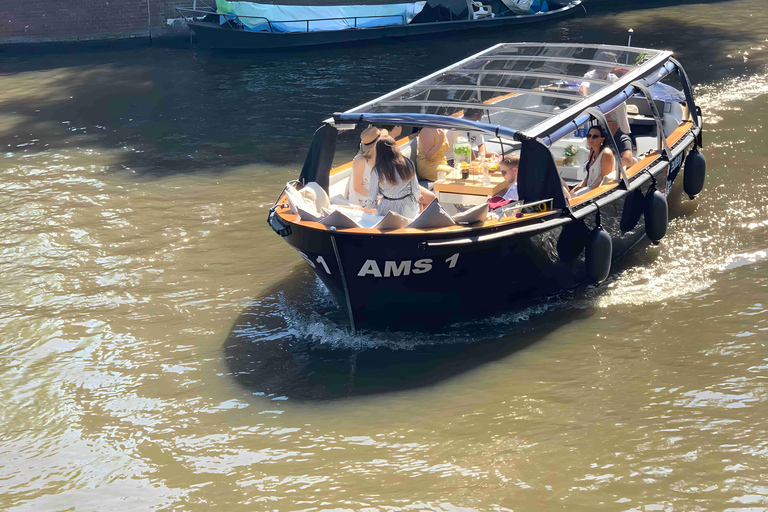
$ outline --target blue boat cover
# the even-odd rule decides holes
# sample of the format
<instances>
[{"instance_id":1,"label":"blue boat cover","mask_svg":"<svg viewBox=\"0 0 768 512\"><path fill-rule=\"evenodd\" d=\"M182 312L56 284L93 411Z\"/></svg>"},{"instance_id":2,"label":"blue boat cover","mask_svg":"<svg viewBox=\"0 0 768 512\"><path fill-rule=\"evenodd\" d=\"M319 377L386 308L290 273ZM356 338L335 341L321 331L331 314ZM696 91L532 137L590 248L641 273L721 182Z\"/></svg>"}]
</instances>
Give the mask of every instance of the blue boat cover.
<instances>
[{"instance_id":1,"label":"blue boat cover","mask_svg":"<svg viewBox=\"0 0 768 512\"><path fill-rule=\"evenodd\" d=\"M425 7L426 0L404 3L375 5L286 5L264 4L246 1L237 1L217 0L217 11L223 24L229 21L241 22L245 30L258 31L290 32L325 31L407 24Z\"/></svg>"}]
</instances>

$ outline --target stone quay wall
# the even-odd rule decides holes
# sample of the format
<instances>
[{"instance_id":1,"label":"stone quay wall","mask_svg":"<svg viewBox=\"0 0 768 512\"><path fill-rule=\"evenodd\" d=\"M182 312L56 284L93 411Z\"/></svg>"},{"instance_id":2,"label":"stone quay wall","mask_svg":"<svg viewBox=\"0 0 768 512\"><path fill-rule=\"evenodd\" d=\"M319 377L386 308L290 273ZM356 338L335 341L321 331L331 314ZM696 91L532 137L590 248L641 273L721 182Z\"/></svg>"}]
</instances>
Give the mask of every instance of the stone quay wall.
<instances>
[{"instance_id":1,"label":"stone quay wall","mask_svg":"<svg viewBox=\"0 0 768 512\"><path fill-rule=\"evenodd\" d=\"M1 0L0 5L0 44L80 41L120 39L166 35L172 33L186 33L186 25L176 11L176 7L191 8L196 0ZM199 9L207 3L214 5L213 0L206 1L196 1Z\"/></svg>"}]
</instances>

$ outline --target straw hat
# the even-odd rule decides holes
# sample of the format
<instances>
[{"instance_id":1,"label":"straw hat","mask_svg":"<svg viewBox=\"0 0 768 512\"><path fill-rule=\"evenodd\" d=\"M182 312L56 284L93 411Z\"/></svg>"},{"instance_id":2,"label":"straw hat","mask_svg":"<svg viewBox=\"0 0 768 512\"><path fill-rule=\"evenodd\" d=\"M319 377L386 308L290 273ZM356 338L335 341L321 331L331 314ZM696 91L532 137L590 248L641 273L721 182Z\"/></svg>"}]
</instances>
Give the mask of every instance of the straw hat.
<instances>
[{"instance_id":1,"label":"straw hat","mask_svg":"<svg viewBox=\"0 0 768 512\"><path fill-rule=\"evenodd\" d=\"M370 126L361 133L361 147L362 151L366 151L373 148L380 137L385 136L388 134L387 130L380 130L374 126Z\"/></svg>"}]
</instances>

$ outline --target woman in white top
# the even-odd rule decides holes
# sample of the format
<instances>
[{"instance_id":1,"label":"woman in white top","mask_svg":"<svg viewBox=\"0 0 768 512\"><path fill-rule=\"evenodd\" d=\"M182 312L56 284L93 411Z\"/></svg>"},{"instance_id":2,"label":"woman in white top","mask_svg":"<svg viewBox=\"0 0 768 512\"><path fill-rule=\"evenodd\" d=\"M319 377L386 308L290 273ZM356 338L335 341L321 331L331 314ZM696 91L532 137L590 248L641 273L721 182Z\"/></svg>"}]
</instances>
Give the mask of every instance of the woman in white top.
<instances>
[{"instance_id":1,"label":"woman in white top","mask_svg":"<svg viewBox=\"0 0 768 512\"><path fill-rule=\"evenodd\" d=\"M372 168L375 161L375 146L380 137L387 135L387 130L378 130L380 129L370 126L361 133L361 142L359 151L352 161L352 174L349 181L348 190L348 200L353 205L360 206L368 198L370 178Z\"/></svg>"},{"instance_id":2,"label":"woman in white top","mask_svg":"<svg viewBox=\"0 0 768 512\"><path fill-rule=\"evenodd\" d=\"M585 164L585 168L587 175L581 183L573 188L570 192L571 197L575 197L595 188L600 185L604 177L608 177L615 176L616 170L614 156L612 152L606 145L606 134L602 126L596 125L589 128L587 139L587 143L590 149L590 154L588 160Z\"/></svg>"}]
</instances>

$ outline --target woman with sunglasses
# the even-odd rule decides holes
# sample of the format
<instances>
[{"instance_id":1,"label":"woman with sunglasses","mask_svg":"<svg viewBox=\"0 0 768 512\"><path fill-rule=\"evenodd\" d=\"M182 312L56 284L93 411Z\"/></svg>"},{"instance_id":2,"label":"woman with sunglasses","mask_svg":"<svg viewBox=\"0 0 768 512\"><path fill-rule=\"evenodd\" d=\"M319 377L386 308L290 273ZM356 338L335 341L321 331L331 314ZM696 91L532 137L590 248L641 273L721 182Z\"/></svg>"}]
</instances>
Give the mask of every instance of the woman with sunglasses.
<instances>
[{"instance_id":1,"label":"woman with sunglasses","mask_svg":"<svg viewBox=\"0 0 768 512\"><path fill-rule=\"evenodd\" d=\"M590 126L587 138L587 143L590 149L590 154L588 160L585 164L585 168L587 175L584 180L570 191L571 198L585 193L599 186L603 181L604 177L608 177L616 171L613 152L606 146L606 134L602 126L598 125Z\"/></svg>"}]
</instances>

